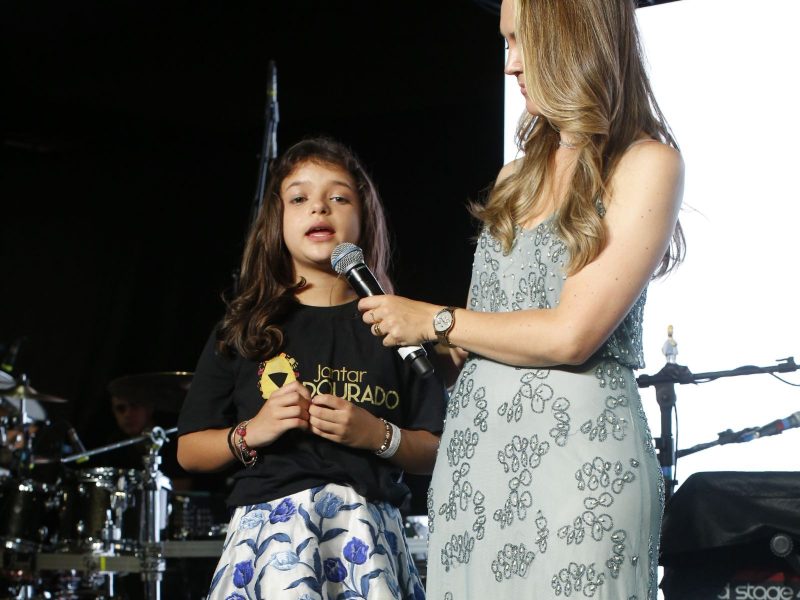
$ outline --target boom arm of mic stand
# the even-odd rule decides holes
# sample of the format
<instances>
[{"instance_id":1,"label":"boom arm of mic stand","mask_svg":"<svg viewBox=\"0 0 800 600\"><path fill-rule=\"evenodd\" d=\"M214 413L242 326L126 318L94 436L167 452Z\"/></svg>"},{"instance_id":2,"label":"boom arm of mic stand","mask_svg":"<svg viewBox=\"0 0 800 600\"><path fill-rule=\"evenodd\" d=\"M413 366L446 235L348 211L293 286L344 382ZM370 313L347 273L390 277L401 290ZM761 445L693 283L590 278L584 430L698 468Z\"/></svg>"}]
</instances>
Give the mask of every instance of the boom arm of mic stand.
<instances>
[{"instance_id":1,"label":"boom arm of mic stand","mask_svg":"<svg viewBox=\"0 0 800 600\"><path fill-rule=\"evenodd\" d=\"M702 383L725 377L752 374L795 371L799 369L792 356L779 360L778 364L770 367L747 366L728 371L712 372L693 374L687 367L672 363L668 363L654 376L642 375L637 378L637 384L640 388L655 386L657 399L661 412L661 436L656 440L659 461L665 480L666 499L670 497L676 484L674 473L677 458L718 444L739 441L732 439L723 441L723 433L717 441L699 445L691 449L676 452L672 430L672 418L676 400L674 384Z\"/></svg>"},{"instance_id":2,"label":"boom arm of mic stand","mask_svg":"<svg viewBox=\"0 0 800 600\"><path fill-rule=\"evenodd\" d=\"M151 432L137 437L111 444L91 450L73 455L61 458L61 463L66 463L82 461L92 456L149 440L155 443L161 444L168 439L167 436L178 431L176 427L166 430L156 426Z\"/></svg>"},{"instance_id":3,"label":"boom arm of mic stand","mask_svg":"<svg viewBox=\"0 0 800 600\"><path fill-rule=\"evenodd\" d=\"M745 436L752 433L758 429L751 427L735 432L729 429L718 434L718 439L714 441L698 444L687 449L679 450L675 453L676 458L686 456L711 447L733 443L740 443L744 441L748 441Z\"/></svg>"},{"instance_id":4,"label":"boom arm of mic stand","mask_svg":"<svg viewBox=\"0 0 800 600\"><path fill-rule=\"evenodd\" d=\"M637 378L638 387L642 388L661 383L678 383L682 384L695 383L702 383L725 377L744 375L783 372L793 372L800 368L794 361L794 357L790 356L784 359L780 359L778 364L768 367L745 366L726 371L710 372L692 374L687 367L669 363L654 376L642 375Z\"/></svg>"}]
</instances>

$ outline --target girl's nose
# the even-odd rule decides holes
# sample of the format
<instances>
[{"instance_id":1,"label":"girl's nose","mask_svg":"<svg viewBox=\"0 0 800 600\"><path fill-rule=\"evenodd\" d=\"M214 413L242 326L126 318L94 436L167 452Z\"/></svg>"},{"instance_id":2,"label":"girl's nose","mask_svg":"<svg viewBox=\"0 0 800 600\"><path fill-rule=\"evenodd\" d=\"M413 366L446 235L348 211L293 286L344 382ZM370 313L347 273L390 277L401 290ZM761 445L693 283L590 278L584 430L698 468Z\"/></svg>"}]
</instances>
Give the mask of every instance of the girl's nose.
<instances>
[{"instance_id":1,"label":"girl's nose","mask_svg":"<svg viewBox=\"0 0 800 600\"><path fill-rule=\"evenodd\" d=\"M322 198L318 198L311 201L310 204L312 214L326 214L330 211L328 204Z\"/></svg>"}]
</instances>

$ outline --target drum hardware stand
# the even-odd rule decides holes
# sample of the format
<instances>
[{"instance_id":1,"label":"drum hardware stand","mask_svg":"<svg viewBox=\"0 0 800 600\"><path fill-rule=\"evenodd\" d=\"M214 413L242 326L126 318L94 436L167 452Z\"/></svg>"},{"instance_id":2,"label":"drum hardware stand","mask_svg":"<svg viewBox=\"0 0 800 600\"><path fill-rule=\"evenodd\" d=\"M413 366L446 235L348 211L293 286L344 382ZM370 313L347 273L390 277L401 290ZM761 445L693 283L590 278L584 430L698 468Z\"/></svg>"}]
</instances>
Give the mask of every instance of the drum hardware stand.
<instances>
[{"instance_id":1,"label":"drum hardware stand","mask_svg":"<svg viewBox=\"0 0 800 600\"><path fill-rule=\"evenodd\" d=\"M32 422L28 417L26 407L26 398L24 392L19 394L20 401L19 412L19 429L22 436L22 443L20 449L15 452L17 456L14 464L20 485L30 483L29 476L33 466L33 441L30 432L30 426ZM0 554L4 568L24 572L34 572L34 556L32 552L20 552L13 550L6 555L5 547ZM35 597L34 585L27 583L22 583L8 587L9 593L14 587L15 600L27 600ZM27 389L27 374L22 374L20 378L22 391ZM8 443L7 431L3 427L2 432L2 442L4 446Z\"/></svg>"},{"instance_id":2,"label":"drum hardware stand","mask_svg":"<svg viewBox=\"0 0 800 600\"><path fill-rule=\"evenodd\" d=\"M20 434L22 437L22 443L18 453L17 461L15 461L18 471L17 475L22 479L27 479L33 467L33 439L30 432L30 427L33 422L28 416L27 410L25 392L19 394L20 403L19 410L19 422ZM28 388L28 382L26 373L20 376L20 385L18 389L24 390Z\"/></svg>"},{"instance_id":3,"label":"drum hardware stand","mask_svg":"<svg viewBox=\"0 0 800 600\"><path fill-rule=\"evenodd\" d=\"M166 430L155 426L149 433L133 438L70 456L61 459L61 463L81 462L94 455L130 445L146 442L150 443L149 452L143 459L144 465L140 517L140 549L137 568L132 570L140 571L145 588L145 600L161 600L161 583L166 566L161 539L161 530L167 526L167 495L171 488L171 481L158 469L161 462L160 450L170 434L177 432L177 428ZM104 537L113 537L119 526L108 512L104 530ZM113 574L109 574L109 590L113 597ZM113 556L113 544L109 542L105 546ZM124 558L110 556L110 562L115 562L113 558Z\"/></svg>"},{"instance_id":4,"label":"drum hardware stand","mask_svg":"<svg viewBox=\"0 0 800 600\"><path fill-rule=\"evenodd\" d=\"M150 435L151 443L148 455L144 459L143 499L144 503L140 521L142 556L142 577L145 587L145 599L150 600L161 600L160 586L166 566L159 532L167 526L167 495L172 486L170 480L159 471L161 458L158 454L162 446L168 439L165 431L159 427L154 427Z\"/></svg>"},{"instance_id":5,"label":"drum hardware stand","mask_svg":"<svg viewBox=\"0 0 800 600\"><path fill-rule=\"evenodd\" d=\"M672 431L672 422L676 399L674 384L703 383L726 377L743 375L797 371L800 367L794 361L792 356L778 360L778 364L766 367L746 366L727 371L709 372L693 374L687 367L669 361L656 375L642 375L637 378L638 387L643 388L653 385L656 389L657 401L661 411L661 436L655 440L662 472L665 482L665 499L670 500L677 482L674 477L677 458L708 447L725 443L747 441L746 437L759 428L751 428L734 433L729 431L720 433L720 440L686 450L676 451ZM728 439L728 435L741 437L743 439ZM724 435L727 441L721 441Z\"/></svg>"}]
</instances>

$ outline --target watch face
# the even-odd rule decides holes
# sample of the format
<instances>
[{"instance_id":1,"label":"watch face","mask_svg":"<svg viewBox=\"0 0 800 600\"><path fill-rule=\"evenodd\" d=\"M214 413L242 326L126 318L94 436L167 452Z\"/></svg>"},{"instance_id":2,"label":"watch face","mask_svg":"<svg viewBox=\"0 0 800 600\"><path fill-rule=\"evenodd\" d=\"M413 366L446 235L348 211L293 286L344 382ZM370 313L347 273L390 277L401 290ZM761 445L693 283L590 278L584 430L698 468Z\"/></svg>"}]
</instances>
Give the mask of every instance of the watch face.
<instances>
[{"instance_id":1,"label":"watch face","mask_svg":"<svg viewBox=\"0 0 800 600\"><path fill-rule=\"evenodd\" d=\"M448 330L451 326L453 322L453 316L450 311L444 309L437 313L434 319L434 327L437 332L442 332Z\"/></svg>"}]
</instances>

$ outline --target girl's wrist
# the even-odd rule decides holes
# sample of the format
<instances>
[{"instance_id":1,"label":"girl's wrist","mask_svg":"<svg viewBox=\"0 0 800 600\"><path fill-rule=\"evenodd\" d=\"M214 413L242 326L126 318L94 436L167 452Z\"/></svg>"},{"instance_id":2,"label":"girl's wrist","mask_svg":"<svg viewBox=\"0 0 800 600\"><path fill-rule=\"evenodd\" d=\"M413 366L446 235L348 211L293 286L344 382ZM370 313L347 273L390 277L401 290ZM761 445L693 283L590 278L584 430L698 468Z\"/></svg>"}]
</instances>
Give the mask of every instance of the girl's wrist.
<instances>
[{"instance_id":1,"label":"girl's wrist","mask_svg":"<svg viewBox=\"0 0 800 600\"><path fill-rule=\"evenodd\" d=\"M254 466L258 459L258 453L256 449L249 444L247 438L249 421L245 420L237 424L229 435L229 443L232 443L232 450L245 467L250 467Z\"/></svg>"},{"instance_id":2,"label":"girl's wrist","mask_svg":"<svg viewBox=\"0 0 800 600\"><path fill-rule=\"evenodd\" d=\"M380 449L387 440L390 430L390 428L385 420L378 417L374 417L375 423L374 427L370 427L370 436L367 442L366 448L374 452Z\"/></svg>"},{"instance_id":3,"label":"girl's wrist","mask_svg":"<svg viewBox=\"0 0 800 600\"><path fill-rule=\"evenodd\" d=\"M266 445L266 440L260 427L260 422L256 416L248 421L247 430L247 442L250 447L255 448L259 448Z\"/></svg>"},{"instance_id":4,"label":"girl's wrist","mask_svg":"<svg viewBox=\"0 0 800 600\"><path fill-rule=\"evenodd\" d=\"M396 453L399 447L401 440L401 430L394 424L384 419L381 419L384 429L384 436L381 444L374 453L379 457L386 459L393 457Z\"/></svg>"}]
</instances>

